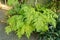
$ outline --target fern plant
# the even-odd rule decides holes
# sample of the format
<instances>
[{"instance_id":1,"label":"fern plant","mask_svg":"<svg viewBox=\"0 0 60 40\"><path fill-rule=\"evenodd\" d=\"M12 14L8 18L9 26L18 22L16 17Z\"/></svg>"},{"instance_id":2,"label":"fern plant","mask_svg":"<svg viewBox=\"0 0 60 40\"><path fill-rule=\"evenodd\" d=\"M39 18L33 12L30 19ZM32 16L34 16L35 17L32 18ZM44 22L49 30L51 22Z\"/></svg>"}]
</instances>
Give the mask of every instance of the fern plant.
<instances>
[{"instance_id":1,"label":"fern plant","mask_svg":"<svg viewBox=\"0 0 60 40\"><path fill-rule=\"evenodd\" d=\"M56 29L56 20L54 19L58 18L57 14L49 9L37 6L35 7L37 8L34 8L30 6L24 4L22 5L18 5L13 8L10 10L9 10L7 14L8 14L7 17L8 15L7 24L8 24L6 28L5 29L6 33L8 34L13 31L15 31L19 38L23 37L21 36L25 34L28 38L29 38L31 34L33 31L38 32L45 32L49 30L49 28L48 24L52 25L54 29L55 27ZM35 9L36 9L36 10L35 11Z\"/></svg>"}]
</instances>

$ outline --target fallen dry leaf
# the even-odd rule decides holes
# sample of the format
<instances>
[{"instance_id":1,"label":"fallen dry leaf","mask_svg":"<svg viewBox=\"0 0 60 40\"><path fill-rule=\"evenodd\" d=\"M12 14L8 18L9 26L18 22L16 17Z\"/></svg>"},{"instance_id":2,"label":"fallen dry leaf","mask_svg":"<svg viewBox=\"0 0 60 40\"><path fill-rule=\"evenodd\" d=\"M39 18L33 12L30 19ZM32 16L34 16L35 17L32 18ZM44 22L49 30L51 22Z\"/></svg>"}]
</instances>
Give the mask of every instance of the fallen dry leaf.
<instances>
[{"instance_id":1,"label":"fallen dry leaf","mask_svg":"<svg viewBox=\"0 0 60 40\"><path fill-rule=\"evenodd\" d=\"M5 5L0 2L0 9L9 10L12 8L12 7Z\"/></svg>"}]
</instances>

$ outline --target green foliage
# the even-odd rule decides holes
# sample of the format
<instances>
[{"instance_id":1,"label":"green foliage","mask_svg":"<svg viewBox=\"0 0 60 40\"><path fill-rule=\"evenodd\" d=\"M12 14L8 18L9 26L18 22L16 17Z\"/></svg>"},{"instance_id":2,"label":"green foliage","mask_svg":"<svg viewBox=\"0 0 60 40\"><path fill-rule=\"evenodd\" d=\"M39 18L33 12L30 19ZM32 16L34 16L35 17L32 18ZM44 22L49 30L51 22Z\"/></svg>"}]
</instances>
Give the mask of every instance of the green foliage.
<instances>
[{"instance_id":1,"label":"green foliage","mask_svg":"<svg viewBox=\"0 0 60 40\"><path fill-rule=\"evenodd\" d=\"M7 14L11 17L8 17L7 22L8 25L7 26L5 29L7 33L8 34L13 31L15 31L19 38L21 38L23 34L24 36L24 34L29 38L31 34L33 31L40 32L44 32L48 31L50 26L47 25L51 24L50 25L54 27L52 28L56 28L56 20L54 19L58 18L58 17L55 12L54 12L49 9L42 7L36 6L36 8L34 8L30 6L23 4L24 5L19 5L14 7L13 9L9 10Z\"/></svg>"},{"instance_id":2,"label":"green foliage","mask_svg":"<svg viewBox=\"0 0 60 40\"><path fill-rule=\"evenodd\" d=\"M39 40L60 40L60 30L58 26L57 27L56 29L50 28L51 29L43 34L40 34L39 36Z\"/></svg>"},{"instance_id":3,"label":"green foliage","mask_svg":"<svg viewBox=\"0 0 60 40\"><path fill-rule=\"evenodd\" d=\"M18 4L18 0L8 0L7 3L9 6L15 5Z\"/></svg>"}]
</instances>

